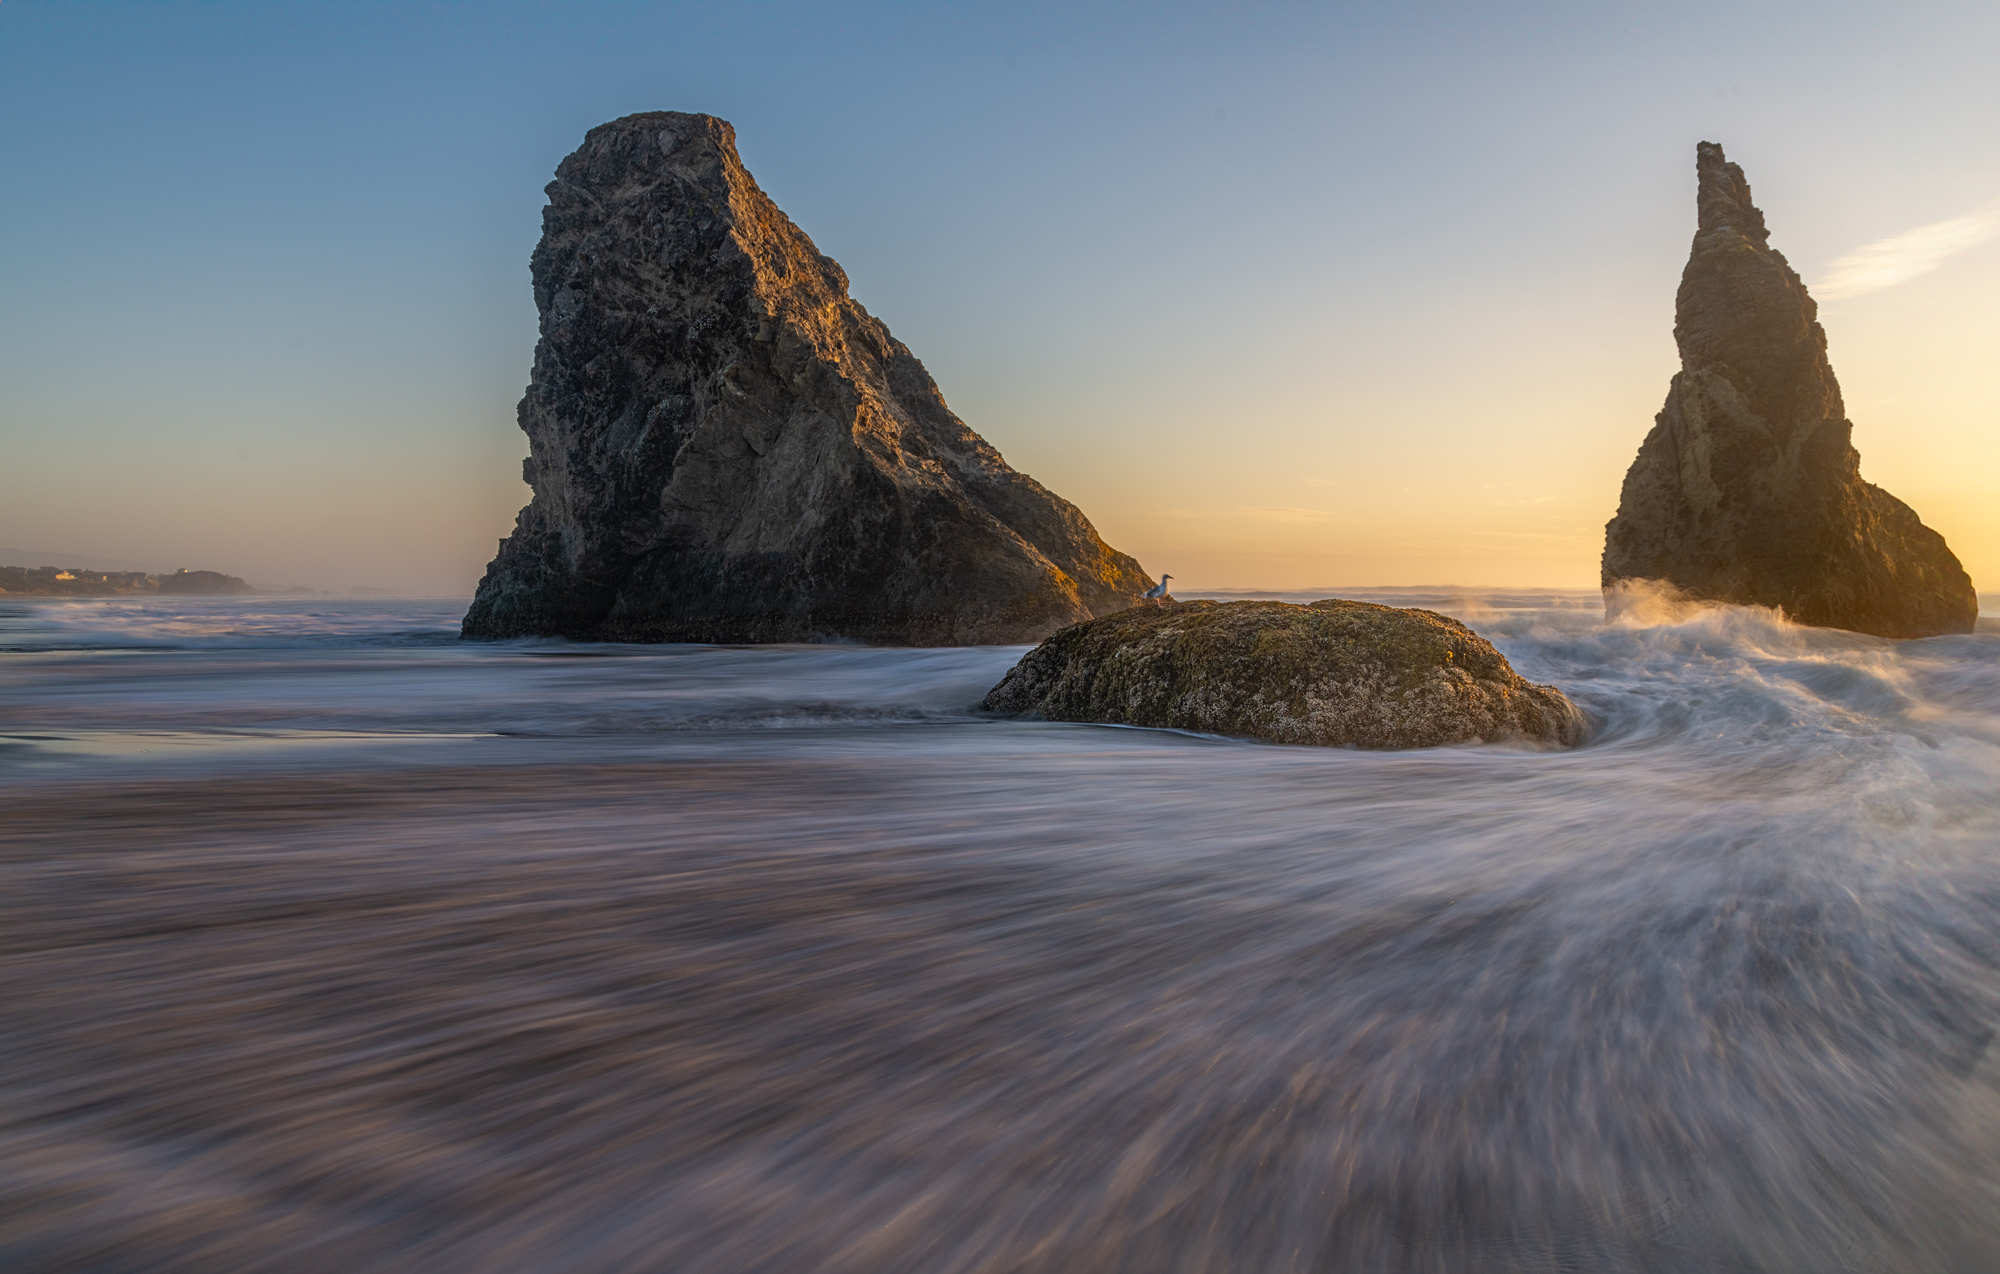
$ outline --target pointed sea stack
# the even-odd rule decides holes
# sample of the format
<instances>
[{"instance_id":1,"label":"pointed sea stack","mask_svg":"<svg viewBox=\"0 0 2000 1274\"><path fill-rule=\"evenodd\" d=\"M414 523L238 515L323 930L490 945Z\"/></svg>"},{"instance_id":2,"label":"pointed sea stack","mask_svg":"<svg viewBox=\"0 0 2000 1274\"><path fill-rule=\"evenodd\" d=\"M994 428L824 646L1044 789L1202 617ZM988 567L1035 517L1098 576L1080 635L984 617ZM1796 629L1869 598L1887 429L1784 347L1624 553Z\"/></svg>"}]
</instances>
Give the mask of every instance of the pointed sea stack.
<instances>
[{"instance_id":1,"label":"pointed sea stack","mask_svg":"<svg viewBox=\"0 0 2000 1274\"><path fill-rule=\"evenodd\" d=\"M738 157L731 125L707 115L661 112L630 116L596 128L558 168L531 268L542 331L519 421L531 444L523 475L535 493L487 571L461 629L466 638L555 635L591 640L757 642L839 639L918 645L1033 642L1067 625L1131 606L1150 583L1135 560L1108 547L1080 511L1009 465L951 412L919 360L847 294L848 278L759 188Z\"/></svg>"},{"instance_id":2,"label":"pointed sea stack","mask_svg":"<svg viewBox=\"0 0 2000 1274\"><path fill-rule=\"evenodd\" d=\"M1894 496L1864 481L1813 300L1781 254L1768 246L1768 233L1740 167L1726 161L1721 147L1704 141L1697 148L1699 226L1677 295L1675 335L1683 366L1624 481L1618 512L1608 525L1601 574L1608 598L1620 580L1659 580L1697 598L1780 608L1796 622L1897 638L1972 632L1978 614L1974 585L1943 539Z\"/></svg>"}]
</instances>

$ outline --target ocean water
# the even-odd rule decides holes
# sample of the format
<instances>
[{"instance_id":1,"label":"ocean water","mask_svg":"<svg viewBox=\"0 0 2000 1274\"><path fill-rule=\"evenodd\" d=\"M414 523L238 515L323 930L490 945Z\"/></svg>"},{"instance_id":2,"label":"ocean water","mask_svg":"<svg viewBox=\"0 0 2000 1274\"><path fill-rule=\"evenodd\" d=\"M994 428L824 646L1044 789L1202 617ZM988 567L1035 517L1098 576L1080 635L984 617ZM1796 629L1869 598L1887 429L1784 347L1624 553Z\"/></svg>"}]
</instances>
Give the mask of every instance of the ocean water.
<instances>
[{"instance_id":1,"label":"ocean water","mask_svg":"<svg viewBox=\"0 0 2000 1274\"><path fill-rule=\"evenodd\" d=\"M1793 626L1764 610L1637 605L1607 624L1596 593L1352 595L1454 613L1588 712L1591 740L1570 752L1491 744L1391 754L1277 747L1166 732L987 719L972 707L1023 650L460 644L460 602L233 599L0 600L0 1269L73 1271L1967 1271L2000 1267L2000 632L1899 643Z\"/></svg>"}]
</instances>

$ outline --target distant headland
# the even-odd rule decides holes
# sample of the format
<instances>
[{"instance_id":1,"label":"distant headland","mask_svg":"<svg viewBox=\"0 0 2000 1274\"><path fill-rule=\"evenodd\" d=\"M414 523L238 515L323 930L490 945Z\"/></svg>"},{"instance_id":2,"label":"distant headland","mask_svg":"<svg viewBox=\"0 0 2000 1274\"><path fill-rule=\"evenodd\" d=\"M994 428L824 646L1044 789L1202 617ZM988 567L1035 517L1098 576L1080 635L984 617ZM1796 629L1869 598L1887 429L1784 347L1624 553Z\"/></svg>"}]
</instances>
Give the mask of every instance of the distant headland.
<instances>
[{"instance_id":1,"label":"distant headland","mask_svg":"<svg viewBox=\"0 0 2000 1274\"><path fill-rule=\"evenodd\" d=\"M183 569L170 573L153 574L136 571L96 571L77 568L0 566L0 594L36 596L107 596L145 594L208 595L236 595L257 592L242 578L213 571Z\"/></svg>"},{"instance_id":2,"label":"distant headland","mask_svg":"<svg viewBox=\"0 0 2000 1274\"><path fill-rule=\"evenodd\" d=\"M157 592L164 594L191 595L224 595L256 592L241 578L213 571L181 569L172 574L157 577Z\"/></svg>"}]
</instances>

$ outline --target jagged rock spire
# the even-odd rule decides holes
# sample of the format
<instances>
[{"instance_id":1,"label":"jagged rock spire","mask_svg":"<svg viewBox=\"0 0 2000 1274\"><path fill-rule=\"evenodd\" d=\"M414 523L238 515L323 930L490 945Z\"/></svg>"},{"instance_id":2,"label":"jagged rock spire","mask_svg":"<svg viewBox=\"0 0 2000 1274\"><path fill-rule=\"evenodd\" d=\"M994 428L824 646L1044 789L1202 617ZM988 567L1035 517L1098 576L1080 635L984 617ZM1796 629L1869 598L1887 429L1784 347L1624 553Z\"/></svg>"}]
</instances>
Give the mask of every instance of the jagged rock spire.
<instances>
[{"instance_id":1,"label":"jagged rock spire","mask_svg":"<svg viewBox=\"0 0 2000 1274\"><path fill-rule=\"evenodd\" d=\"M544 634L615 640L758 642L836 637L899 644L1021 643L1134 603L1150 582L1135 560L1108 547L1080 511L1013 468L951 412L920 361L847 294L848 278L759 188L740 160L730 124L706 115L658 111L596 127L558 169L531 268L542 331L518 420L531 445L523 476L535 493L481 583L462 630L470 638Z\"/></svg>"},{"instance_id":2,"label":"jagged rock spire","mask_svg":"<svg viewBox=\"0 0 2000 1274\"><path fill-rule=\"evenodd\" d=\"M1661 580L1697 598L1778 607L1800 622L1899 637L1972 631L1978 606L1970 579L1943 540L1898 499L1859 478L1859 461L1813 299L1781 253L1768 246L1769 231L1742 172L1715 143L1697 146L1698 227L1676 299L1675 335L1683 367L1625 479L1618 513L1608 525L1601 577L1607 589L1627 579Z\"/></svg>"},{"instance_id":3,"label":"jagged rock spire","mask_svg":"<svg viewBox=\"0 0 2000 1274\"><path fill-rule=\"evenodd\" d=\"M1749 185L1740 167L1727 161L1720 145L1702 141L1697 147L1698 203L1698 224L1701 231L1733 229L1761 247L1768 242L1769 233L1760 210L1753 203Z\"/></svg>"}]
</instances>

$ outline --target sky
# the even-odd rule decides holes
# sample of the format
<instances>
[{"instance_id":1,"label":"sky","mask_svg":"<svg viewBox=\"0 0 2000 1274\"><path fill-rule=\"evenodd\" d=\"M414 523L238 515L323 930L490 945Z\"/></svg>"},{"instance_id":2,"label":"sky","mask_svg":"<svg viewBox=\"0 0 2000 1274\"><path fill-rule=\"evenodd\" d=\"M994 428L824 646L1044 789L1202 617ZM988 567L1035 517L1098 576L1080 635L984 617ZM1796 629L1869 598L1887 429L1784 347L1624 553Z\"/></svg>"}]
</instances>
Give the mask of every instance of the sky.
<instances>
[{"instance_id":1,"label":"sky","mask_svg":"<svg viewBox=\"0 0 2000 1274\"><path fill-rule=\"evenodd\" d=\"M642 110L706 111L734 122L742 156L763 187L851 278L853 294L922 358L955 410L1015 465L1083 508L1105 538L1181 589L1423 585L1591 587L1621 480L1676 371L1672 299L1694 226L1694 143L1717 140L1744 167L1779 247L1818 296L1866 477L1913 505L1988 590L2000 580L2000 110L1991 70L2000 6L1783 4L1062 4L214 3L0 0L0 554L228 571L259 585L468 595L527 495L515 417L537 331L527 268L552 170L594 124Z\"/></svg>"}]
</instances>

